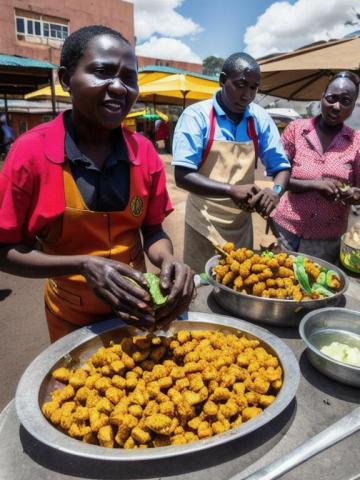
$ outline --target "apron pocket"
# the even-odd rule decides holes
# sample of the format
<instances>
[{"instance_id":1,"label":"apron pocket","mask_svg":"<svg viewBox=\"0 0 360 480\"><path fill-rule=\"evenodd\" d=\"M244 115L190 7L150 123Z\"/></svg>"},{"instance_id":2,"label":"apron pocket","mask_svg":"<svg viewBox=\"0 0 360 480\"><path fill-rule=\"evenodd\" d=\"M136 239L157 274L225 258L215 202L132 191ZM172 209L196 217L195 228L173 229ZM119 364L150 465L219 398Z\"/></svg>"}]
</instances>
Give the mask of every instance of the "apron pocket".
<instances>
[{"instance_id":1,"label":"apron pocket","mask_svg":"<svg viewBox=\"0 0 360 480\"><path fill-rule=\"evenodd\" d=\"M69 304L73 305L80 306L83 304L81 296L75 294L59 286L54 280L50 279L49 282L52 290L57 297Z\"/></svg>"}]
</instances>

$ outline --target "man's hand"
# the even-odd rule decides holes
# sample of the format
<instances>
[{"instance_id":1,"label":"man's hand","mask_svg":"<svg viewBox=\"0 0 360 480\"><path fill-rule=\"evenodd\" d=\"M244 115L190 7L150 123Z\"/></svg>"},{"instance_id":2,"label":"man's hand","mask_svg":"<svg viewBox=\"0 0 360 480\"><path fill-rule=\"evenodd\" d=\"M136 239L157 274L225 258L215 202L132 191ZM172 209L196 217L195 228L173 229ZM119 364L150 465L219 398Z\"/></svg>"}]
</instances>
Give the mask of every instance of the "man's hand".
<instances>
[{"instance_id":1,"label":"man's hand","mask_svg":"<svg viewBox=\"0 0 360 480\"><path fill-rule=\"evenodd\" d=\"M259 187L254 184L248 184L244 185L231 185L229 196L233 200L235 204L241 208L245 205L249 206L249 200L260 191Z\"/></svg>"},{"instance_id":2,"label":"man's hand","mask_svg":"<svg viewBox=\"0 0 360 480\"><path fill-rule=\"evenodd\" d=\"M137 326L150 328L155 322L150 303L151 299L147 287L147 283L142 273L123 263L95 256L90 256L85 260L81 274L82 273L97 296L110 306L113 310L123 321Z\"/></svg>"},{"instance_id":3,"label":"man's hand","mask_svg":"<svg viewBox=\"0 0 360 480\"><path fill-rule=\"evenodd\" d=\"M256 209L257 212L265 218L269 216L271 212L275 209L279 202L280 196L275 191L270 188L266 188L261 190L249 200L250 207Z\"/></svg>"}]
</instances>

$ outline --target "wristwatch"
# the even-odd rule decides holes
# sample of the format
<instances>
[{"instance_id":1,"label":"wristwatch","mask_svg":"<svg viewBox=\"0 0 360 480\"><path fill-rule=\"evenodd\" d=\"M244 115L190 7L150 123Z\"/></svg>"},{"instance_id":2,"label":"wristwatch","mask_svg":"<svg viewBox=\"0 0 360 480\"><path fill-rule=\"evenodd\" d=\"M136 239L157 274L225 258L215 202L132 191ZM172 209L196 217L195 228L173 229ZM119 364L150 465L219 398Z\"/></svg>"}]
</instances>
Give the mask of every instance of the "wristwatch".
<instances>
[{"instance_id":1,"label":"wristwatch","mask_svg":"<svg viewBox=\"0 0 360 480\"><path fill-rule=\"evenodd\" d=\"M273 187L273 191L280 196L283 192L283 188L282 185L278 184L274 184Z\"/></svg>"}]
</instances>

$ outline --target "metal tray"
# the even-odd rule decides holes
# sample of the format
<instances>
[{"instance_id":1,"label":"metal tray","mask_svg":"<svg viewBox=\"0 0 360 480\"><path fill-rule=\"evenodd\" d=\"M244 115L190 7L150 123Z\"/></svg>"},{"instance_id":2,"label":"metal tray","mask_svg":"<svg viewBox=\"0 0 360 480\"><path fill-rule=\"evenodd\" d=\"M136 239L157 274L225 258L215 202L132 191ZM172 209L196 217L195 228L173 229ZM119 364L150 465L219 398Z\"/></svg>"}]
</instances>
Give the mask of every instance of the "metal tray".
<instances>
[{"instance_id":1,"label":"metal tray","mask_svg":"<svg viewBox=\"0 0 360 480\"><path fill-rule=\"evenodd\" d=\"M107 461L134 461L158 459L186 454L216 446L243 436L267 424L284 410L295 396L300 378L300 373L298 363L292 351L278 338L264 329L231 317L220 315L189 312L187 321L174 321L167 332L156 332L162 335L171 336L180 329L209 330L220 330L225 333L234 333L243 332L250 338L258 338L267 349L278 357L284 372L284 383L275 401L258 416L247 422L222 434L185 445L156 448L129 450L116 448L112 449L83 443L64 434L51 425L43 415L39 406L49 399L49 394L57 385L50 372L61 366L80 367L100 346L107 346L110 340L119 340L125 336L140 334L134 327L123 326L119 327L119 320L110 320L83 328L70 334L51 345L34 360L25 371L19 383L15 396L16 410L21 423L31 435L41 442L53 448L76 456Z\"/></svg>"},{"instance_id":2,"label":"metal tray","mask_svg":"<svg viewBox=\"0 0 360 480\"><path fill-rule=\"evenodd\" d=\"M220 255L215 255L209 259L206 265L205 270L208 276L210 284L214 287L213 291L216 302L228 312L236 316L257 322L272 325L279 327L298 326L303 316L308 312L315 309L338 305L347 289L349 284L348 278L342 270L335 266L325 261L309 255L306 255L310 260L320 265L333 270L340 276L341 282L341 289L332 296L327 298L313 300L299 301L257 297L258 296L243 294L217 282L212 273L212 268L217 265ZM289 252L294 255L301 255L294 252Z\"/></svg>"}]
</instances>

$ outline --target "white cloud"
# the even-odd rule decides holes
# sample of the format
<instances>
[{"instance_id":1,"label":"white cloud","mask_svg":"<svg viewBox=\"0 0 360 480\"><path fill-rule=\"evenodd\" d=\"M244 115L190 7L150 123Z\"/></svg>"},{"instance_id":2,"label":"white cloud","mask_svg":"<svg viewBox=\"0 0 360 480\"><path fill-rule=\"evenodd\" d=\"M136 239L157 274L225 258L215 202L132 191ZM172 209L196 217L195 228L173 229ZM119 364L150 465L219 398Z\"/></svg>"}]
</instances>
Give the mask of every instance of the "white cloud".
<instances>
[{"instance_id":1,"label":"white cloud","mask_svg":"<svg viewBox=\"0 0 360 480\"><path fill-rule=\"evenodd\" d=\"M292 5L286 1L273 3L257 20L256 24L247 28L244 38L247 52L255 57L263 56L268 54L288 51L313 42L335 38L339 38L360 28L359 14L360 10L359 0L298 0Z\"/></svg>"},{"instance_id":2,"label":"white cloud","mask_svg":"<svg viewBox=\"0 0 360 480\"><path fill-rule=\"evenodd\" d=\"M152 57L167 60L175 60L202 64L202 61L200 57L191 51L190 47L178 39L166 37L157 38L155 35L143 44L136 46L136 54L141 56Z\"/></svg>"},{"instance_id":3,"label":"white cloud","mask_svg":"<svg viewBox=\"0 0 360 480\"><path fill-rule=\"evenodd\" d=\"M202 28L190 18L186 18L174 10L183 4L183 0L130 0L134 5L135 34L139 40L144 40L155 34L159 34L169 37L181 37L187 35L195 34L201 32Z\"/></svg>"}]
</instances>

